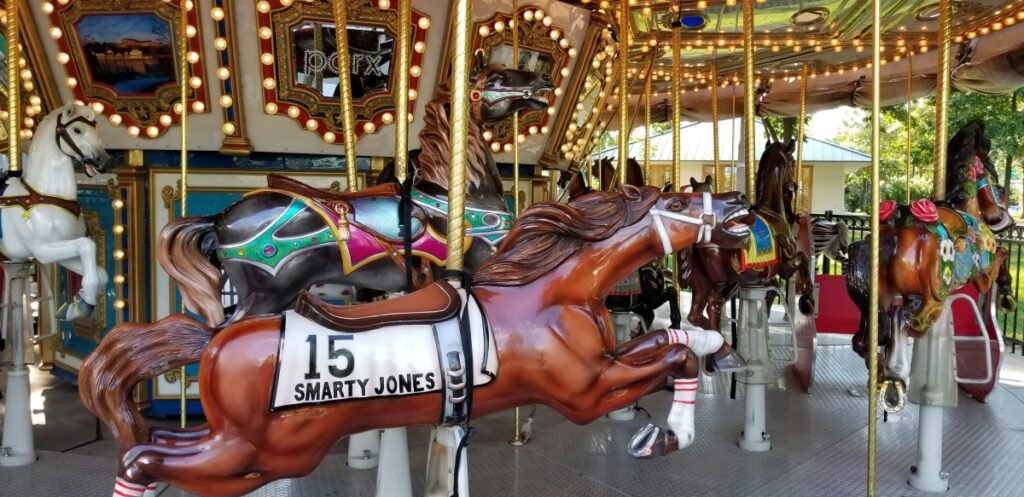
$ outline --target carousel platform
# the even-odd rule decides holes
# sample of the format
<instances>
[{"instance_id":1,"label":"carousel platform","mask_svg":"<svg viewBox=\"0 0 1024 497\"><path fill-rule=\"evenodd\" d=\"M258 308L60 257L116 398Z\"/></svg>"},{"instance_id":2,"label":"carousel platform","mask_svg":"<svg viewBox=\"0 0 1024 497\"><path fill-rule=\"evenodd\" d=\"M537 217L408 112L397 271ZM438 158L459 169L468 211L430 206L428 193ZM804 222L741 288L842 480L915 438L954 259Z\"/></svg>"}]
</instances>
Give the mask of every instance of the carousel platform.
<instances>
[{"instance_id":1,"label":"carousel platform","mask_svg":"<svg viewBox=\"0 0 1024 497\"><path fill-rule=\"evenodd\" d=\"M549 409L537 408L532 438L523 448L511 448L512 412L478 419L469 459L472 495L490 497L515 496L646 497L723 496L864 496L867 433L864 366L848 346L848 337L820 336L816 383L812 394L803 394L792 377L780 368L779 380L769 388L767 416L774 449L765 453L747 453L735 444L743 419L743 386L737 386L737 399L729 399L730 383L726 375L703 379L698 400L697 439L693 447L658 460L638 461L630 458L624 450L631 435L649 419L640 411L634 421L620 422L602 419L586 426L576 426ZM94 442L95 421L80 405L75 388L37 371L33 378L33 404L39 462L24 468L0 468L0 496L37 497L108 497L111 493L116 464L115 448L107 435ZM951 476L950 496L1019 496L1024 483L1020 462L1024 445L1024 358L1009 356L1002 371L1002 382L985 405L961 395L959 408L945 410L945 467ZM345 440L312 474L304 478L276 482L252 494L256 496L330 497L373 496L377 470L356 470L346 467ZM910 489L905 481L916 450L917 406L909 404L903 412L878 425L878 496L923 496L934 495ZM409 434L414 494L422 495L428 430L414 427ZM657 392L639 403L659 424L663 424L672 400L668 392ZM164 489L160 496L175 497L186 495L175 489Z\"/></svg>"}]
</instances>

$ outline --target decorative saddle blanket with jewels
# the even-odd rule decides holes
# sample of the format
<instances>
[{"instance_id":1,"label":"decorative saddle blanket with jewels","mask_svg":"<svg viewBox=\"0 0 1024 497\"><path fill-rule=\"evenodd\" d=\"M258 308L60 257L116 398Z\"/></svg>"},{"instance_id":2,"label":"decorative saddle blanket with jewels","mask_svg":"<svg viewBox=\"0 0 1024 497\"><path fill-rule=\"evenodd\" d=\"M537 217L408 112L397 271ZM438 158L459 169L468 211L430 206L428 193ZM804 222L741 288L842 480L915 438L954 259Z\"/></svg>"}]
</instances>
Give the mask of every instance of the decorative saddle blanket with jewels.
<instances>
[{"instance_id":1,"label":"decorative saddle blanket with jewels","mask_svg":"<svg viewBox=\"0 0 1024 497\"><path fill-rule=\"evenodd\" d=\"M448 364L441 365L441 355L449 357L445 344L444 327L458 329L463 313L467 312L474 360L474 386L488 385L497 375L499 367L495 342L486 325L485 318L475 298L459 289L463 310L453 318L433 324L393 325L366 331L344 333L324 327L294 311L287 311L284 315L270 409L277 410L301 406L366 399L424 394L452 388Z\"/></svg>"},{"instance_id":2,"label":"decorative saddle blanket with jewels","mask_svg":"<svg viewBox=\"0 0 1024 497\"><path fill-rule=\"evenodd\" d=\"M938 208L953 216L943 216L945 222L919 222L915 223L926 228L939 239L940 258L937 268L941 281L949 288L958 288L972 280L980 273L989 270L995 259L996 241L994 235L988 226L966 212L945 208Z\"/></svg>"},{"instance_id":3,"label":"decorative saddle blanket with jewels","mask_svg":"<svg viewBox=\"0 0 1024 497\"><path fill-rule=\"evenodd\" d=\"M633 296L641 294L641 284L639 271L638 271L631 274L618 283L614 287L609 295L612 296Z\"/></svg>"},{"instance_id":4,"label":"decorative saddle blanket with jewels","mask_svg":"<svg viewBox=\"0 0 1024 497\"><path fill-rule=\"evenodd\" d=\"M762 216L755 214L754 217L755 221L750 230L751 236L750 236L747 248L740 253L741 270L771 266L777 263L778 255L774 234L769 224Z\"/></svg>"}]
</instances>

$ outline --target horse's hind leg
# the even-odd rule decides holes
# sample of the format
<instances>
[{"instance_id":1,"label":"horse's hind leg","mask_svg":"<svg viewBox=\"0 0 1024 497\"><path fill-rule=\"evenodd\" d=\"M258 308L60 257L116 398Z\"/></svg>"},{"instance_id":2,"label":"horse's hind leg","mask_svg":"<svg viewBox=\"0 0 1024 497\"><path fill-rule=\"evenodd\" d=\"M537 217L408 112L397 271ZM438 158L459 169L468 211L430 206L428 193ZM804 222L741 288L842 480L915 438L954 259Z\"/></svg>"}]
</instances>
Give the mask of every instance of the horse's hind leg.
<instances>
[{"instance_id":1,"label":"horse's hind leg","mask_svg":"<svg viewBox=\"0 0 1024 497\"><path fill-rule=\"evenodd\" d=\"M84 237L76 239L47 243L34 247L34 254L37 260L45 264L52 263L57 263L69 270L82 276L82 288L72 301L62 306L58 311L58 318L66 321L89 316L97 303L100 289L105 287L108 279L105 271L97 265L97 251L95 241Z\"/></svg>"},{"instance_id":2,"label":"horse's hind leg","mask_svg":"<svg viewBox=\"0 0 1024 497\"><path fill-rule=\"evenodd\" d=\"M254 470L258 455L256 448L248 441L227 437L208 437L190 444L171 447L160 445L140 445L132 447L122 458L118 481L138 486L160 481L191 491L200 490L204 493L218 495L242 495L274 479L278 474ZM114 497L119 497L115 489Z\"/></svg>"}]
</instances>

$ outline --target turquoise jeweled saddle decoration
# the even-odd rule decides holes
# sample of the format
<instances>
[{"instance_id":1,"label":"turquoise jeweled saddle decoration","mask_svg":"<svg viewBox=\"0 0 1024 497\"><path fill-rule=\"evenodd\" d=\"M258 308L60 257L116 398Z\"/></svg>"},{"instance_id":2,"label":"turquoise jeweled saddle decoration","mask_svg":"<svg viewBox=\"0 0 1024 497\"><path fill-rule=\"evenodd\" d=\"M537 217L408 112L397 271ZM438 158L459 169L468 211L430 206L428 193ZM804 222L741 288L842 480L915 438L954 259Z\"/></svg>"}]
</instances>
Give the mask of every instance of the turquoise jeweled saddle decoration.
<instances>
[{"instance_id":1,"label":"turquoise jeweled saddle decoration","mask_svg":"<svg viewBox=\"0 0 1024 497\"><path fill-rule=\"evenodd\" d=\"M464 218L467 225L465 236L482 239L493 246L498 245L507 235L511 227L514 217L511 213L507 212L475 208L467 206L465 210ZM413 189L411 193L411 200L422 207L446 215L448 211L448 201Z\"/></svg>"}]
</instances>

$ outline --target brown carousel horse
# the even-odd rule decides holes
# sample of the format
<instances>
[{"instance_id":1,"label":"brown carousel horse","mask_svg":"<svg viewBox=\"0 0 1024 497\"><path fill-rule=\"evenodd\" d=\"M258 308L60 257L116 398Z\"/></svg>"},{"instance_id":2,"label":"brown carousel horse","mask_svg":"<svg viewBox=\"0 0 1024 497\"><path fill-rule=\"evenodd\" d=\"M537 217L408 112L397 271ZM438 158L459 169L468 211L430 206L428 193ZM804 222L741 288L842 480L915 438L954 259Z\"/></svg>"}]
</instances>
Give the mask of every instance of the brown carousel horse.
<instances>
[{"instance_id":1,"label":"brown carousel horse","mask_svg":"<svg viewBox=\"0 0 1024 497\"><path fill-rule=\"evenodd\" d=\"M734 249L704 244L679 252L680 287L692 287L693 297L688 319L690 323L708 329L720 330L720 321L723 304L731 299L741 286L777 286L776 275L786 280L796 275L800 311L807 316L814 312L810 257L799 250L791 229L791 224L796 218L793 207L796 192L795 169L792 153L796 143L768 142L758 164L755 203L751 210L755 218L750 244L747 248ZM711 176L702 183L690 178L693 191L711 191Z\"/></svg>"},{"instance_id":2,"label":"brown carousel horse","mask_svg":"<svg viewBox=\"0 0 1024 497\"><path fill-rule=\"evenodd\" d=\"M870 280L870 237L850 245L846 277L849 294L861 312L860 326L853 340L854 350L867 360L878 359L880 382L885 391L881 399L890 410L898 409L910 370L910 355L905 336L919 337L928 331L939 317L948 294L970 283L975 285L980 295L988 294L995 285L998 290L997 303L1002 310L1011 311L1017 306L1012 297L1007 248L997 246L994 234L1011 228L1015 223L1002 203L997 181L999 176L989 158L991 143L984 133L984 122L971 121L960 129L949 143L946 188L948 199L937 206L928 199L919 200L906 207L897 208L895 201L885 201L880 207L880 218L883 222L880 241L879 296L879 344L886 354L869 353L867 344Z\"/></svg>"},{"instance_id":3,"label":"brown carousel horse","mask_svg":"<svg viewBox=\"0 0 1024 497\"><path fill-rule=\"evenodd\" d=\"M254 191L216 215L184 218L168 223L161 231L156 251L161 266L179 286L185 305L213 325L226 320L221 300L222 269L238 291L238 303L229 313L228 322L254 315L271 314L290 308L301 291L319 283L331 283L391 293L422 286L441 273L446 250L449 139L448 92L442 88L427 105L420 140L422 149L416 157L417 173L407 191L392 183L354 192L324 192L282 176L268 175L268 188ZM475 268L495 251L511 225L512 214L506 211L500 174L482 135L482 122L499 120L520 110L546 108L552 85L547 75L486 64L478 54L474 67L469 138L466 195L466 268Z\"/></svg>"},{"instance_id":4,"label":"brown carousel horse","mask_svg":"<svg viewBox=\"0 0 1024 497\"><path fill-rule=\"evenodd\" d=\"M567 204L535 203L518 219L501 249L478 270L471 290L455 290L443 280L407 296L376 303L335 308L304 294L296 310L277 316L241 320L216 331L183 315L173 315L154 324L126 324L113 329L81 368L80 389L84 405L110 428L120 452L116 495L134 497L154 481L162 481L199 495L239 496L277 479L309 475L340 439L354 433L399 426L438 424L451 401L470 419L527 404L546 404L576 423L585 423L631 403L675 376L677 388L666 432L649 425L629 444L635 457L654 457L688 445L693 439L698 368L696 357L728 349L718 333L701 330L659 330L618 346L604 298L618 281L648 261L702 240L733 248L747 243L749 217L744 197L738 193L717 194L667 193L625 186L623 193L593 193ZM401 335L383 353L393 357L382 365L394 368L424 356L438 369L438 352L409 346L410 341L434 343L438 327L462 320L477 324L469 328L483 331L466 349L463 385L483 385L467 391L459 402L430 387L452 369L401 383L397 394L374 375L358 376L375 351L360 344L379 341L390 331ZM200 395L208 427L169 438L148 430L131 393L137 383L196 360L200 361ZM279 407L282 395L286 402L304 400L312 403ZM382 393L376 398L368 392L380 381ZM287 335L298 329L297 345ZM283 369L294 360L298 370Z\"/></svg>"}]
</instances>

